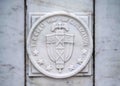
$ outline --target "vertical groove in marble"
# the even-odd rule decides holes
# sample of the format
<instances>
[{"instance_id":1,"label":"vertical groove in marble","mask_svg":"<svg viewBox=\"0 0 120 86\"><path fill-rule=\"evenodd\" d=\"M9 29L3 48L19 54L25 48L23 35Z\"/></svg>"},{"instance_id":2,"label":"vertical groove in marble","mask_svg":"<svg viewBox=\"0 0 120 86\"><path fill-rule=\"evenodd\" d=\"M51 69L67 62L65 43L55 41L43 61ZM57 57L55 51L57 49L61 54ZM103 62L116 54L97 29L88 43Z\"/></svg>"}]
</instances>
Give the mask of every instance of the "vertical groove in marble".
<instances>
[{"instance_id":1,"label":"vertical groove in marble","mask_svg":"<svg viewBox=\"0 0 120 86\"><path fill-rule=\"evenodd\" d=\"M95 86L95 3L96 5L95 1L97 0L93 0L93 86Z\"/></svg>"},{"instance_id":2,"label":"vertical groove in marble","mask_svg":"<svg viewBox=\"0 0 120 86\"><path fill-rule=\"evenodd\" d=\"M24 86L28 86L26 84L26 53L27 55L26 44L27 39L26 36L26 15L27 9L26 0L24 0Z\"/></svg>"}]
</instances>

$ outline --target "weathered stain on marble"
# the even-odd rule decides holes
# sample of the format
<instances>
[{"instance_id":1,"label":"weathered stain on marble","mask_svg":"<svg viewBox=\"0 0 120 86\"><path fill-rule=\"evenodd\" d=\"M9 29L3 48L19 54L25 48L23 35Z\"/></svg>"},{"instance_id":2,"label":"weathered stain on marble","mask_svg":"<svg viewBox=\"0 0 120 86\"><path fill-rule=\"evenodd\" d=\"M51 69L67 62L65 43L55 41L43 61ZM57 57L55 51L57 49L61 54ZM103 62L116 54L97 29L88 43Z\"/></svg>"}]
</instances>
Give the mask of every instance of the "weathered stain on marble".
<instances>
[{"instance_id":1,"label":"weathered stain on marble","mask_svg":"<svg viewBox=\"0 0 120 86\"><path fill-rule=\"evenodd\" d=\"M9 64L0 64L0 68L2 69L5 68L9 70L10 71L14 69L15 69L15 67ZM1 69L0 72L2 71Z\"/></svg>"}]
</instances>

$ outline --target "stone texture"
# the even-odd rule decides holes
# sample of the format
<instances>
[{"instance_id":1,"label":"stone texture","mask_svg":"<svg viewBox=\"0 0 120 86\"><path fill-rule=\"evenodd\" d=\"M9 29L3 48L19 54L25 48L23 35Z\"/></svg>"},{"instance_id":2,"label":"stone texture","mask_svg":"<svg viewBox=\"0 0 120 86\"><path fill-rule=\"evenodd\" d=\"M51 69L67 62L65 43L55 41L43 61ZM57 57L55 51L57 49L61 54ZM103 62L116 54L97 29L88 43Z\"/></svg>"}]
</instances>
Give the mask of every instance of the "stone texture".
<instances>
[{"instance_id":1,"label":"stone texture","mask_svg":"<svg viewBox=\"0 0 120 86\"><path fill-rule=\"evenodd\" d=\"M0 0L0 86L24 86L24 1L22 0Z\"/></svg>"},{"instance_id":2,"label":"stone texture","mask_svg":"<svg viewBox=\"0 0 120 86\"><path fill-rule=\"evenodd\" d=\"M95 51L96 49L95 66L95 86L120 86L120 0L96 0L96 23L95 21L96 25L95 24L96 28L95 39L96 46Z\"/></svg>"}]
</instances>

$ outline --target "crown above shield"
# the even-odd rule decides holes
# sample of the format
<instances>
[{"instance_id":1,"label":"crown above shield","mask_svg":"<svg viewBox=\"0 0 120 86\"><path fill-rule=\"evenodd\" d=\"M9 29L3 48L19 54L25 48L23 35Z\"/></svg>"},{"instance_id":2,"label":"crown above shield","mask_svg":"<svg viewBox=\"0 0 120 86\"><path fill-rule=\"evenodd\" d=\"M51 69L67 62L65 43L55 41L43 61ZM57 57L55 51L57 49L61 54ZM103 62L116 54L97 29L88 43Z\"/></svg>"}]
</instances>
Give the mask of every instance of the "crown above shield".
<instances>
[{"instance_id":1,"label":"crown above shield","mask_svg":"<svg viewBox=\"0 0 120 86\"><path fill-rule=\"evenodd\" d=\"M51 30L53 32L57 29L62 29L60 30L64 29L65 31L69 31L68 27L66 23L58 22L60 23L54 23Z\"/></svg>"}]
</instances>

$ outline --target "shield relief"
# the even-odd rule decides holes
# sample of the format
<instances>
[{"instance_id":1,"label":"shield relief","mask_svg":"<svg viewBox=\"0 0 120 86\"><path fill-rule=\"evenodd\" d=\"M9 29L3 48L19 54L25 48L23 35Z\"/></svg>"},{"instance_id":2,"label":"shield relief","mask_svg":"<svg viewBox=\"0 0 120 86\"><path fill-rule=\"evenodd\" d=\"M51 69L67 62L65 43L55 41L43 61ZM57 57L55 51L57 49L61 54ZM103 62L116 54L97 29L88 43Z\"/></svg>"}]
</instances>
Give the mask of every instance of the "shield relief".
<instances>
[{"instance_id":1,"label":"shield relief","mask_svg":"<svg viewBox=\"0 0 120 86\"><path fill-rule=\"evenodd\" d=\"M46 36L47 38L46 42L47 44L47 49L48 55L51 60L52 61L54 62L56 67L59 72L62 72L62 69L64 69L64 66L65 64L71 57L73 50L74 39L74 35L72 34L67 34L67 33L69 30L67 26L67 24L61 23L55 23L55 25L54 23L51 32L52 30L53 34L50 34Z\"/></svg>"}]
</instances>

